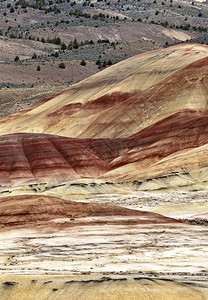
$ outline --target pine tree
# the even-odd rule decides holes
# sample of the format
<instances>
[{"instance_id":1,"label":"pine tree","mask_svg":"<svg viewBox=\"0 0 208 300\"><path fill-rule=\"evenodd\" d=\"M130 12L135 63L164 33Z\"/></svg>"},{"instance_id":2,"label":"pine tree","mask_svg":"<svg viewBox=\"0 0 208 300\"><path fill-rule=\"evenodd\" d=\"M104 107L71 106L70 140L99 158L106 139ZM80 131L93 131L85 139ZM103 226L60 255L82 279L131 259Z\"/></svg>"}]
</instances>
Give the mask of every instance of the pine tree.
<instances>
[{"instance_id":1,"label":"pine tree","mask_svg":"<svg viewBox=\"0 0 208 300\"><path fill-rule=\"evenodd\" d=\"M73 42L73 47L74 49L78 49L79 48L79 44L76 38L75 38Z\"/></svg>"},{"instance_id":2,"label":"pine tree","mask_svg":"<svg viewBox=\"0 0 208 300\"><path fill-rule=\"evenodd\" d=\"M81 60L80 65L85 66L86 66L86 62L83 58L82 61Z\"/></svg>"},{"instance_id":3,"label":"pine tree","mask_svg":"<svg viewBox=\"0 0 208 300\"><path fill-rule=\"evenodd\" d=\"M37 54L35 52L32 57L32 59L36 59L37 58Z\"/></svg>"},{"instance_id":4,"label":"pine tree","mask_svg":"<svg viewBox=\"0 0 208 300\"><path fill-rule=\"evenodd\" d=\"M65 69L66 67L65 63L63 62L62 62L59 64L59 68Z\"/></svg>"},{"instance_id":5,"label":"pine tree","mask_svg":"<svg viewBox=\"0 0 208 300\"><path fill-rule=\"evenodd\" d=\"M14 58L14 62L16 62L20 60L19 56L17 56Z\"/></svg>"}]
</instances>

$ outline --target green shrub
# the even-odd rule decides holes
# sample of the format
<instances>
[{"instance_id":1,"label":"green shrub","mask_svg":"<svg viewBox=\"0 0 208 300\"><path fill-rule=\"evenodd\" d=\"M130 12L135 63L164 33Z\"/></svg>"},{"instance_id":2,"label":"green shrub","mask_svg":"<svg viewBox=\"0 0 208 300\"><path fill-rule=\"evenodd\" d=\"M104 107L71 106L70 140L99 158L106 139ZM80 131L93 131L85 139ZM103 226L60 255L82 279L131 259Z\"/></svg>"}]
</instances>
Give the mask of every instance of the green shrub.
<instances>
[{"instance_id":1,"label":"green shrub","mask_svg":"<svg viewBox=\"0 0 208 300\"><path fill-rule=\"evenodd\" d=\"M87 63L86 62L83 58L82 61L81 60L80 65L85 66L86 66Z\"/></svg>"},{"instance_id":2,"label":"green shrub","mask_svg":"<svg viewBox=\"0 0 208 300\"><path fill-rule=\"evenodd\" d=\"M14 62L16 62L20 60L19 56L17 56L14 58Z\"/></svg>"},{"instance_id":3,"label":"green shrub","mask_svg":"<svg viewBox=\"0 0 208 300\"><path fill-rule=\"evenodd\" d=\"M59 64L59 68L64 69L66 68L66 66L64 62L62 62Z\"/></svg>"}]
</instances>

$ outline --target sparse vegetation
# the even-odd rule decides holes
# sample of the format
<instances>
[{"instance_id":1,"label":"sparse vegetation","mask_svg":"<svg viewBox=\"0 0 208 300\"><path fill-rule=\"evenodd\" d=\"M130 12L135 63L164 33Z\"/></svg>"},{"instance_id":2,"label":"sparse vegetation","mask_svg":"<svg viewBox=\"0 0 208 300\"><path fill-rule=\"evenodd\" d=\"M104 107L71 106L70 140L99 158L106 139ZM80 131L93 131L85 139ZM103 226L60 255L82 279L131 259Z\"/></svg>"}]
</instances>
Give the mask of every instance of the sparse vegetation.
<instances>
[{"instance_id":1,"label":"sparse vegetation","mask_svg":"<svg viewBox=\"0 0 208 300\"><path fill-rule=\"evenodd\" d=\"M66 68L66 66L64 62L62 62L59 64L59 68L64 69Z\"/></svg>"},{"instance_id":2,"label":"sparse vegetation","mask_svg":"<svg viewBox=\"0 0 208 300\"><path fill-rule=\"evenodd\" d=\"M179 219L180 221L193 225L197 225L208 226L208 220L206 219L202 219L196 218L194 219Z\"/></svg>"},{"instance_id":3,"label":"sparse vegetation","mask_svg":"<svg viewBox=\"0 0 208 300\"><path fill-rule=\"evenodd\" d=\"M15 56L14 61L15 62L21 61L20 60L19 56Z\"/></svg>"},{"instance_id":4,"label":"sparse vegetation","mask_svg":"<svg viewBox=\"0 0 208 300\"><path fill-rule=\"evenodd\" d=\"M36 63L47 66L51 63L51 67L62 66L61 62L73 61L77 61L80 69L88 61L94 62L97 66L96 71L100 70L107 67L141 51L156 49L159 47L167 47L180 42L168 36L165 40L155 33L155 39L149 38L148 30L155 30L160 32L160 26L177 30L185 30L188 34L194 32L196 38L189 41L207 44L208 40L206 36L208 25L207 26L208 9L196 2L192 1L189 5L176 2L164 0L158 1L157 0L137 1L135 5L119 0L114 2L110 1L99 1L91 3L90 1L79 2L67 0L39 0L35 1L19 0L13 2L1 0L0 5L0 20L1 26L0 35L3 39L5 37L20 45L24 43L30 49L28 53L21 53L21 61L13 58L15 56L10 54L9 61L15 61L16 66L20 65L25 68L31 64ZM139 22L146 23L146 29L147 40L143 39L143 33L140 40L138 37L137 44L129 39L135 30L139 30L140 26ZM109 32L115 28L124 34L124 40L119 41L105 30L108 25ZM25 23L24 18L29 19L32 14L35 21L30 27ZM70 40L65 33L70 31L70 28L79 28L77 32L72 30L72 34ZM122 32L124 24L128 30ZM80 32L82 25L85 35ZM90 29L89 32L85 31L86 26ZM70 75L74 78L74 71ZM177 15L177 23L174 16ZM89 64L90 70L93 64ZM38 14L34 11L38 9ZM149 23L152 27L148 28Z\"/></svg>"},{"instance_id":5,"label":"sparse vegetation","mask_svg":"<svg viewBox=\"0 0 208 300\"><path fill-rule=\"evenodd\" d=\"M112 60L110 58L107 63L107 65L110 65L108 66L112 65Z\"/></svg>"},{"instance_id":6,"label":"sparse vegetation","mask_svg":"<svg viewBox=\"0 0 208 300\"><path fill-rule=\"evenodd\" d=\"M80 65L85 66L87 65L85 64L87 64L85 59L82 59L81 63L80 61Z\"/></svg>"}]
</instances>

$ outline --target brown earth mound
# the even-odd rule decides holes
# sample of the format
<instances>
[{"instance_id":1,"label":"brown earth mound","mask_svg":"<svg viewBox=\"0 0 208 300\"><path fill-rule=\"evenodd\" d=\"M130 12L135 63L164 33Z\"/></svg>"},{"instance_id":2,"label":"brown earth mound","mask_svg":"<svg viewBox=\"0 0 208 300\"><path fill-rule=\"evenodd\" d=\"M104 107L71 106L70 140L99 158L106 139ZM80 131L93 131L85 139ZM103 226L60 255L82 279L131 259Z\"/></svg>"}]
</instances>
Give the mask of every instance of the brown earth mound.
<instances>
[{"instance_id":1,"label":"brown earth mound","mask_svg":"<svg viewBox=\"0 0 208 300\"><path fill-rule=\"evenodd\" d=\"M83 224L95 224L94 220L86 221L83 218L91 217L107 217L112 216L115 220L106 218L106 220L102 218L102 221L97 221L99 225L101 222L122 224L122 218L117 221L116 216L129 217L134 215L135 219L129 221L128 218L124 220L124 224L132 224L132 222L139 224L177 223L177 220L165 217L155 213L139 211L116 206L94 203L86 203L69 201L54 197L50 197L37 195L18 195L20 196L4 197L0 197L0 228L31 227L31 226L45 224L45 222L56 219L72 218L71 223L69 219L66 225L71 226ZM73 223L73 221L80 218L83 219L79 222ZM56 223L50 223L50 227L55 226Z\"/></svg>"}]
</instances>

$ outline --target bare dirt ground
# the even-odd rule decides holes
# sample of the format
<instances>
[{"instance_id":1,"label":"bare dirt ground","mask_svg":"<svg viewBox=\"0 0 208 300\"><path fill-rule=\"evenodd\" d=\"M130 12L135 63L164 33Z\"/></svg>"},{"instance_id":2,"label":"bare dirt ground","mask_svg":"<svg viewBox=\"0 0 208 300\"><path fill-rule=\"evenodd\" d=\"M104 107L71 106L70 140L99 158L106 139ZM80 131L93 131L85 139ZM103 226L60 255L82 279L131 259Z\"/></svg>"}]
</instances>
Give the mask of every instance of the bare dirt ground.
<instances>
[{"instance_id":1,"label":"bare dirt ground","mask_svg":"<svg viewBox=\"0 0 208 300\"><path fill-rule=\"evenodd\" d=\"M38 101L62 91L74 83L78 82L95 73L99 70L95 64L96 63L88 62L86 67L81 66L79 61L65 61L66 68L64 69L59 68L59 62L48 62L44 63L32 62L22 65L9 64L11 65L2 64L1 67L0 79L2 88L0 88L0 105L1 109L0 116L4 116L24 108ZM38 64L40 67L40 71L37 71Z\"/></svg>"},{"instance_id":2,"label":"bare dirt ground","mask_svg":"<svg viewBox=\"0 0 208 300\"><path fill-rule=\"evenodd\" d=\"M155 222L153 217L130 211L130 215L120 214L118 208L118 215L104 212L100 214L96 203L106 203L138 210L162 212L166 215L171 214L178 218L187 217L187 211L191 212L206 211L207 205L207 192L178 192L155 194L135 191L128 195L108 194L90 197L83 202L93 203L92 209L96 211L95 215L91 216L89 205L88 214L83 213L83 208L77 203L72 207L81 209L81 215L54 217L47 219L44 224L39 218L34 216L37 221L36 227L31 228L30 222L22 228L14 228L5 227L0 236L0 268L2 276L9 276L7 281L13 281L13 275L17 276L15 280L19 282L17 286L9 286L4 295L11 293L18 287L17 292L25 293L25 288L31 284L28 276L38 277L39 284L43 285L41 277L47 275L46 281L51 281L51 276L65 274L65 278L71 276L94 275L98 281L101 276L125 276L129 281L133 277L144 277L151 281L165 279L171 284L185 284L190 295L188 299L196 299L200 295L206 293L203 287L206 287L208 272L208 252L207 233L208 227L177 222ZM22 196L21 201L27 200L30 206L20 207L14 211L14 215L9 218L12 225L15 221L18 211L26 209L28 215L32 207L35 214L36 203L32 201L40 196ZM44 293L48 293L57 288L63 292L61 299L66 299L68 292L61 287L56 279L49 290L44 288ZM9 198L2 198L3 204L9 209ZM198 286L202 288L196 297L194 288ZM99 282L96 282L95 290L99 293ZM151 296L151 290L147 294L140 299L146 299L147 295ZM44 209L44 205L40 205L38 210ZM57 216L62 212L57 208ZM170 300L177 299L172 294ZM34 286L31 286L31 293L34 292ZM21 281L25 274L25 282ZM15 197L11 197L12 201L15 202ZM139 292L137 287L134 293ZM25 219L24 214L20 218ZM125 287L124 292L129 289ZM2 280L2 287L5 287ZM68 205L66 200L64 205Z\"/></svg>"},{"instance_id":3,"label":"bare dirt ground","mask_svg":"<svg viewBox=\"0 0 208 300\"><path fill-rule=\"evenodd\" d=\"M181 205L185 205L187 206L191 204L195 204L204 202L208 203L208 191L182 191L162 192L164 193L156 192L148 192L138 191L134 190L131 195L121 195L115 194L111 196L107 194L101 195L97 195L97 197L90 197L85 200L91 202L96 201L100 203L113 204L133 209L142 209L146 210L153 209L157 207Z\"/></svg>"},{"instance_id":4,"label":"bare dirt ground","mask_svg":"<svg viewBox=\"0 0 208 300\"><path fill-rule=\"evenodd\" d=\"M2 37L1 36L0 43L0 61L1 63L6 61L10 59L13 60L17 55L22 61L22 59L26 59L31 58L34 53L34 52L39 56L48 54L48 51L56 50L58 47L54 45L44 44L40 42L35 41L25 40L24 43L21 40L17 39L13 39Z\"/></svg>"},{"instance_id":5,"label":"bare dirt ground","mask_svg":"<svg viewBox=\"0 0 208 300\"><path fill-rule=\"evenodd\" d=\"M206 43L206 32L208 11L206 4L197 2L193 5L189 2L184 2L180 9L178 2L148 1L141 0L139 4L134 1L125 2L112 0L107 3L103 1L90 3L80 1L75 2L65 1L52 5L48 1L41 7L41 1L37 1L37 7L26 6L15 3L0 2L0 95L4 102L5 87L15 89L16 94L22 95L23 103L15 103L16 96L9 92L11 103L6 100L7 110L4 103L0 104L1 110L1 116L8 114L24 107L26 95L31 95L30 87L34 85L42 89L48 88L48 93L51 94L51 86L58 86L62 88L69 84L77 82L105 68L108 61L113 64L133 55L179 43L189 40ZM78 49L68 49L69 43L76 38L80 45ZM60 38L59 44L49 43L46 39ZM65 63L66 69L58 68L61 62ZM86 66L79 65L83 58L87 62ZM17 90L24 87L25 94ZM81 44L86 42L93 41L95 44ZM20 57L18 61L14 62L16 56ZM32 99L28 97L28 105ZM65 43L66 49L61 47ZM36 58L31 59L35 53ZM100 65L96 64L100 59ZM40 71L36 70L40 65ZM57 57L53 56L57 52Z\"/></svg>"},{"instance_id":6,"label":"bare dirt ground","mask_svg":"<svg viewBox=\"0 0 208 300\"><path fill-rule=\"evenodd\" d=\"M10 230L8 226L0 234L0 264L1 274L32 274L36 275L51 274L55 275L62 274L70 275L74 274L117 275L121 274L125 275L136 274L153 278L162 278L202 283L206 283L208 274L208 252L207 233L208 227L174 222L155 222L154 218L142 214L136 215L99 215L96 209L96 215L92 216L83 215L71 217L55 217L44 223L37 220L36 229L31 229L30 222L22 228ZM206 193L200 193L193 193L154 194L138 192L133 195L106 195L89 198L86 202L94 203L93 209L97 208L96 203L107 203L147 211L152 210L152 206L160 211L161 205L168 201L170 210L173 204L180 202L182 209L174 210L174 206L172 212L178 213L178 217L183 218L184 207L190 210L190 205L195 205L195 213L203 198L205 203ZM22 198L28 199L36 211L32 196L27 195ZM14 215L10 222L15 222L15 210ZM9 205L9 197L4 204ZM74 207L80 207L78 202ZM204 203L203 209L205 212L206 207ZM187 210L184 214L187 218ZM40 205L39 209L44 208ZM28 213L29 209L25 207Z\"/></svg>"},{"instance_id":7,"label":"bare dirt ground","mask_svg":"<svg viewBox=\"0 0 208 300\"><path fill-rule=\"evenodd\" d=\"M0 268L1 272L0 285L3 299L30 299L49 297L53 299L92 299L121 299L121 293L128 299L163 299L168 296L170 300L187 299L207 299L208 255L208 246L207 239L208 227L181 223L157 224L145 223L145 217L127 216L85 216L81 215L81 218L72 217L57 218L47 221L47 226L40 224L34 229L30 229L32 223L22 229L4 230L0 236ZM123 195L114 193L95 195L96 188L94 185L84 202L112 204L140 210L150 211L155 210L166 215L171 214L178 218L187 217L187 213L206 212L207 206L207 192L191 192L151 193L126 190L129 194ZM68 193L60 188L48 190L44 193L52 194L56 192L67 200L74 197L73 193L77 192L77 199L83 197L80 187L76 185L73 190L72 185ZM111 278L126 278L117 282ZM31 188L34 194L35 184ZM32 202L32 195L27 197ZM107 282L101 277L108 277ZM86 283L89 285L86 291ZM114 294L112 298L112 289ZM16 220L12 219L11 223Z\"/></svg>"},{"instance_id":8,"label":"bare dirt ground","mask_svg":"<svg viewBox=\"0 0 208 300\"><path fill-rule=\"evenodd\" d=\"M4 116L17 111L25 108L31 104L33 104L40 100L41 100L57 93L68 87L68 83L67 85L60 86L52 85L54 86L46 85L47 86L38 85L33 87L27 88L29 87L16 88L12 87L8 88L4 88L0 89L0 103L1 109L0 116Z\"/></svg>"},{"instance_id":9,"label":"bare dirt ground","mask_svg":"<svg viewBox=\"0 0 208 300\"><path fill-rule=\"evenodd\" d=\"M25 274L42 275L47 274L60 275L64 273L65 275L94 274L113 275L117 274L132 275L139 274L143 276L181 280L187 280L195 282L207 282L208 259L207 252L208 248L207 239L207 227L182 224L153 224L135 224L128 221L126 225L111 225L107 224L102 220L97 219L97 226L92 226L88 225L62 229L63 230L49 232L45 231L21 230L1 233L0 240L1 257L0 264L1 274ZM70 222L69 220L57 220L53 222Z\"/></svg>"},{"instance_id":10,"label":"bare dirt ground","mask_svg":"<svg viewBox=\"0 0 208 300\"><path fill-rule=\"evenodd\" d=\"M139 191L139 192L134 191L131 195L114 195L110 197L106 194L107 195L99 195L96 197L86 199L87 202L92 202L97 201L100 203L109 204L113 204L124 207L128 208L154 212L161 214L165 216L183 220L204 220L206 225L208 218L208 195L207 191L198 191L194 192L188 191L176 191L161 193L157 192L153 193Z\"/></svg>"},{"instance_id":11,"label":"bare dirt ground","mask_svg":"<svg viewBox=\"0 0 208 300\"><path fill-rule=\"evenodd\" d=\"M88 62L86 67L81 66L79 61L75 61L65 62L65 69L59 68L59 62L51 61L53 62L41 63L36 62L22 65L7 65L5 64L1 65L1 71L2 71L0 79L3 84L10 86L11 82L17 85L35 85L39 84L43 87L54 85L64 86L67 82L68 84L77 82L97 72L97 67L94 63ZM37 66L40 65L40 71L37 71Z\"/></svg>"},{"instance_id":12,"label":"bare dirt ground","mask_svg":"<svg viewBox=\"0 0 208 300\"><path fill-rule=\"evenodd\" d=\"M1 232L0 239L0 298L4 300L35 299L106 300L119 299L195 300L208 299L208 257L207 226L182 223L166 224L145 224L145 219L128 216L88 216L77 220L69 217L50 220L46 228L40 223L35 231L28 227ZM57 3L61 13L47 13L43 10L20 6L12 13L7 1L1 2L0 7L0 97L1 117L57 92L99 71L96 61L101 60L101 69L105 68L102 63L110 59L113 64L133 55L188 40L207 43L208 12L206 3L147 1L110 1L110 5L102 1L96 2L92 8L89 2L86 7L78 1L74 4L67 2ZM175 192L160 194L140 192L121 186L117 187L104 185L100 187L87 185L87 189L80 186L44 186L40 184L17 188L12 191L6 188L1 189L1 195L39 193L61 197L67 200L75 199L116 205L138 210L151 211L180 219L207 218L207 192ZM82 46L75 50L61 49L62 43L66 43L67 48L73 38L77 38L79 42L92 39L94 43ZM111 16L98 18L70 15L76 11L95 14L102 12ZM41 42L41 38L53 38L59 36L62 41L57 45ZM108 42L97 43L97 39L109 39ZM87 62L86 66L79 65L83 58ZM65 69L58 68L61 62L65 62ZM167 22L161 26L149 23ZM184 32L180 26L188 26ZM14 62L15 56L19 56L19 60ZM191 26L202 26L195 29ZM38 56L32 59L34 53Z\"/></svg>"},{"instance_id":13,"label":"bare dirt ground","mask_svg":"<svg viewBox=\"0 0 208 300\"><path fill-rule=\"evenodd\" d=\"M82 275L60 276L46 275L40 276L30 275L24 276L26 275L4 275L0 277L0 284L1 300L8 300L6 299L14 300L18 299L25 300L41 299L79 300L97 300L104 299L109 300L113 299L116 300L125 299L134 300L138 299L147 300L151 299L164 300L164 294L168 295L168 299L175 300L196 300L207 299L207 288L202 284L194 284L190 282L177 282L173 280L161 280L139 276L100 276Z\"/></svg>"}]
</instances>

